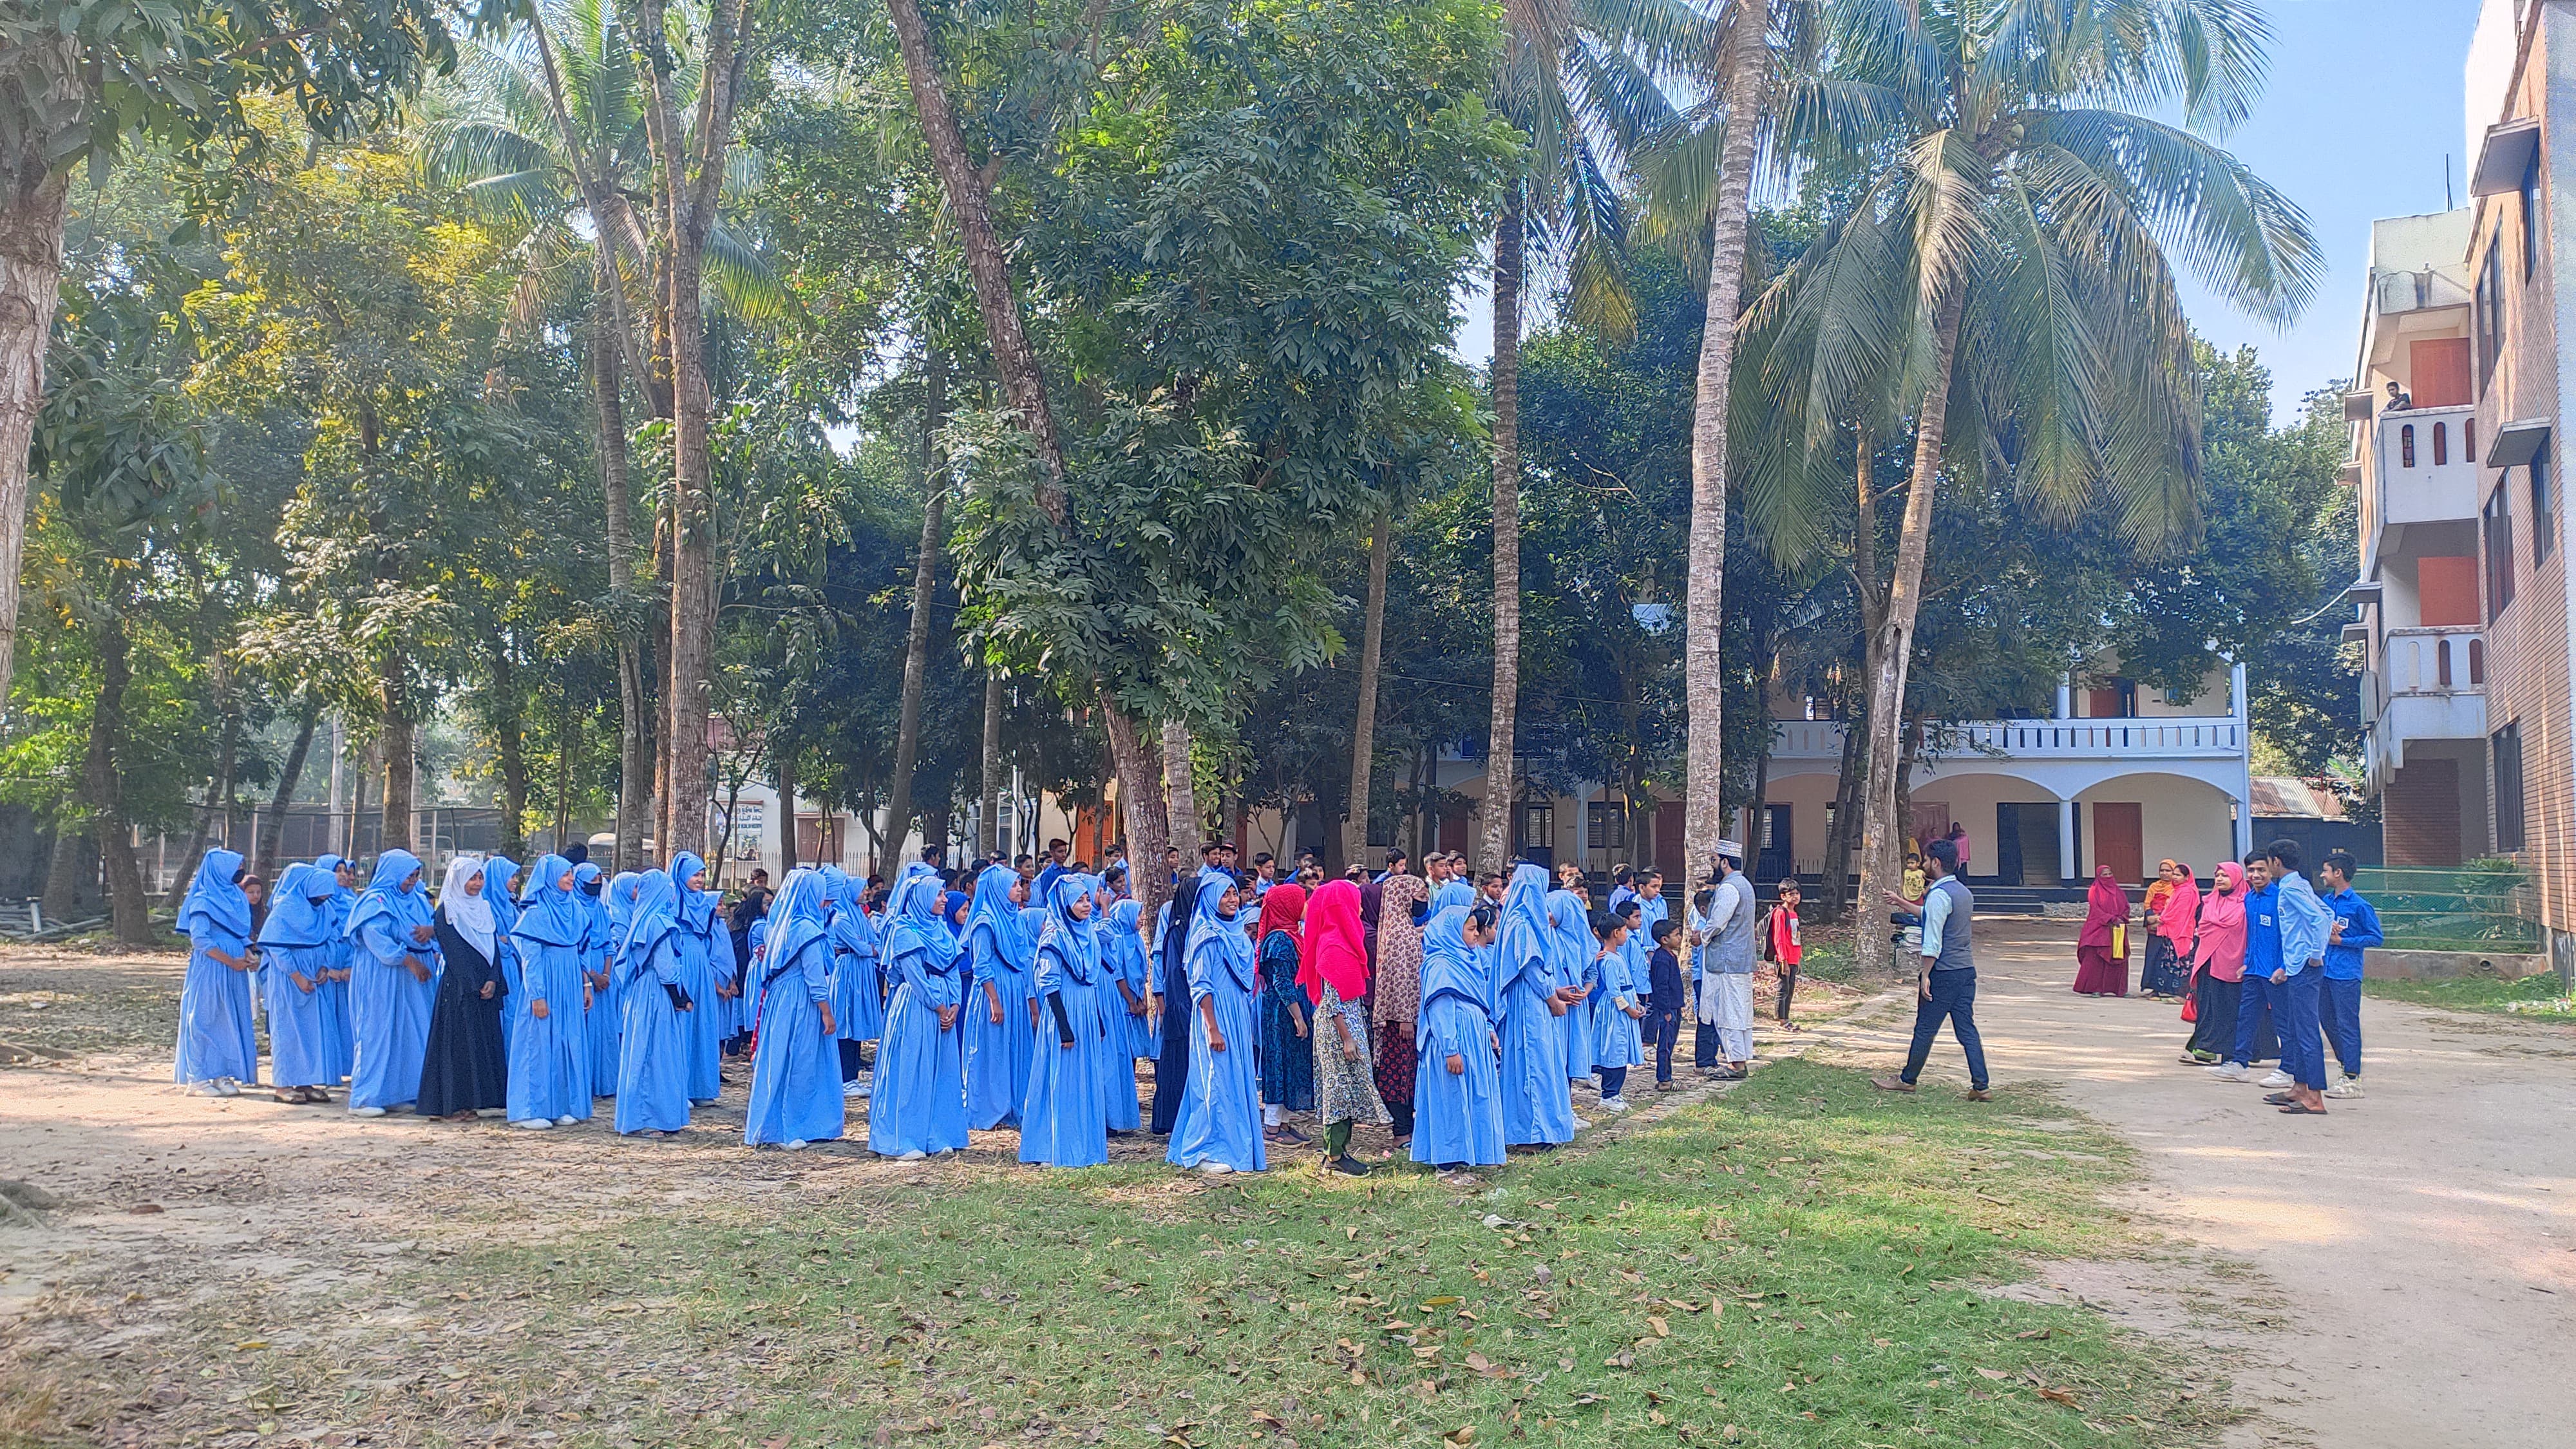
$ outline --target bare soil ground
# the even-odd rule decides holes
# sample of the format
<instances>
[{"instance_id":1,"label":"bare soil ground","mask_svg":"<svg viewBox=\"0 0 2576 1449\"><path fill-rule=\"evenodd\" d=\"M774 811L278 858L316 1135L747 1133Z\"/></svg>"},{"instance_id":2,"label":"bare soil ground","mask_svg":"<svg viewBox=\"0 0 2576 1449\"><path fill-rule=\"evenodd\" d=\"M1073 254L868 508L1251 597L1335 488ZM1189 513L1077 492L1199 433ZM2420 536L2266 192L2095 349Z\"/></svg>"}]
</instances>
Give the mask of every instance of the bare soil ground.
<instances>
[{"instance_id":1,"label":"bare soil ground","mask_svg":"<svg viewBox=\"0 0 2576 1449\"><path fill-rule=\"evenodd\" d=\"M2576 1284L2576 1026L2436 1010L2373 997L2364 1002L2364 1099L2331 1102L2325 1119L2282 1117L2257 1086L2219 1083L2175 1060L2187 1032L2174 1003L2072 995L2072 925L1978 921L1978 1016L1996 1087L2042 1084L2137 1147L2147 1176L2109 1205L2164 1241L2134 1261L2043 1264L2039 1280L2007 1290L2017 1297L2087 1303L2136 1328L2217 1354L2252 1419L2227 1436L2231 1444L2526 1446L2566 1442L2576 1421L2576 1378L2562 1371ZM1902 1056L1913 1017L1910 993L1895 992L1853 1011L1811 1038L1819 1059L1884 1062ZM1944 1031L1926 1082L1963 1082L1962 1058Z\"/></svg>"}]
</instances>

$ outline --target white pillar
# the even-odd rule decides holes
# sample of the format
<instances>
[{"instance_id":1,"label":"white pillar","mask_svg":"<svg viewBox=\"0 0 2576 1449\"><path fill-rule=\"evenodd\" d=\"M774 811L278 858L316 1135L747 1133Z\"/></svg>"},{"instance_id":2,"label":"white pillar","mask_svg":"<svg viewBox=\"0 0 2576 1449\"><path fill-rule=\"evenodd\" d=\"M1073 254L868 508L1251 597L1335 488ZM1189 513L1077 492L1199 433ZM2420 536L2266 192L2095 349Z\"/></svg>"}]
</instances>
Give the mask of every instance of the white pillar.
<instances>
[{"instance_id":1,"label":"white pillar","mask_svg":"<svg viewBox=\"0 0 2576 1449\"><path fill-rule=\"evenodd\" d=\"M2249 718L2247 676L2247 666L2238 661L2230 667L2230 716L2241 723Z\"/></svg>"},{"instance_id":2,"label":"white pillar","mask_svg":"<svg viewBox=\"0 0 2576 1449\"><path fill-rule=\"evenodd\" d=\"M2061 799L2059 803L2059 861L2061 882L2077 878L2078 844L2076 837L2077 821L2076 805L2072 799Z\"/></svg>"},{"instance_id":3,"label":"white pillar","mask_svg":"<svg viewBox=\"0 0 2576 1449\"><path fill-rule=\"evenodd\" d=\"M2072 699L2071 676L2062 674L2057 688L2054 719L2062 720L2072 718Z\"/></svg>"}]
</instances>

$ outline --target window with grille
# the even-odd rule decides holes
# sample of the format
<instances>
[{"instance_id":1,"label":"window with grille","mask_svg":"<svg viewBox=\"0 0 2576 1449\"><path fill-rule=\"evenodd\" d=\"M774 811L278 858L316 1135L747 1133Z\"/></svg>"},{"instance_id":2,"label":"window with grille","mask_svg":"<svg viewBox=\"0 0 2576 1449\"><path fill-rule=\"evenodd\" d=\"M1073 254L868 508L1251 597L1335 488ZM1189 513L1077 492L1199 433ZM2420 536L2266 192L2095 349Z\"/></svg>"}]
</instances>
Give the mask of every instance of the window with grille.
<instances>
[{"instance_id":1,"label":"window with grille","mask_svg":"<svg viewBox=\"0 0 2576 1449\"><path fill-rule=\"evenodd\" d=\"M1589 850L1622 850L1628 847L1626 806L1618 802L1597 801L1586 804L1586 843Z\"/></svg>"},{"instance_id":2,"label":"window with grille","mask_svg":"<svg viewBox=\"0 0 2576 1449\"><path fill-rule=\"evenodd\" d=\"M2526 840L2523 787L2523 766L2517 722L2503 727L2490 737L2495 793L2496 846L2499 851L2516 851L2524 848Z\"/></svg>"}]
</instances>

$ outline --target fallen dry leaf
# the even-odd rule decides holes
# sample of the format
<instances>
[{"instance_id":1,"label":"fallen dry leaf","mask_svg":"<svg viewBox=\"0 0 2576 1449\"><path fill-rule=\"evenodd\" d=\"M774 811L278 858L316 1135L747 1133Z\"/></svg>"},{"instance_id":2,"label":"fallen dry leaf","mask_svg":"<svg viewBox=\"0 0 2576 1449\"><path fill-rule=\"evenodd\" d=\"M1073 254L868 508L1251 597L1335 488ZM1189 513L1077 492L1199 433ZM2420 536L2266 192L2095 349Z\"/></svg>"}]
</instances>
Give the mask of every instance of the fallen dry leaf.
<instances>
[{"instance_id":1,"label":"fallen dry leaf","mask_svg":"<svg viewBox=\"0 0 2576 1449\"><path fill-rule=\"evenodd\" d=\"M2038 1340L2048 1340L2052 1335L2052 1331L2044 1328L2022 1332L2015 1335L2016 1339L2025 1341Z\"/></svg>"},{"instance_id":2,"label":"fallen dry leaf","mask_svg":"<svg viewBox=\"0 0 2576 1449\"><path fill-rule=\"evenodd\" d=\"M2073 1391L2062 1388L2042 1387L2035 1391L2041 1398L2070 1407L2078 1407L2078 1400Z\"/></svg>"},{"instance_id":3,"label":"fallen dry leaf","mask_svg":"<svg viewBox=\"0 0 2576 1449\"><path fill-rule=\"evenodd\" d=\"M1656 1337L1661 1338L1668 1338L1671 1332L1668 1321L1664 1318L1659 1316L1649 1317L1648 1322Z\"/></svg>"},{"instance_id":4,"label":"fallen dry leaf","mask_svg":"<svg viewBox=\"0 0 2576 1449\"><path fill-rule=\"evenodd\" d=\"M1992 1381L2001 1381L2008 1380L2011 1376L2005 1372L1982 1367L1978 1367L1973 1370L1979 1377Z\"/></svg>"}]
</instances>

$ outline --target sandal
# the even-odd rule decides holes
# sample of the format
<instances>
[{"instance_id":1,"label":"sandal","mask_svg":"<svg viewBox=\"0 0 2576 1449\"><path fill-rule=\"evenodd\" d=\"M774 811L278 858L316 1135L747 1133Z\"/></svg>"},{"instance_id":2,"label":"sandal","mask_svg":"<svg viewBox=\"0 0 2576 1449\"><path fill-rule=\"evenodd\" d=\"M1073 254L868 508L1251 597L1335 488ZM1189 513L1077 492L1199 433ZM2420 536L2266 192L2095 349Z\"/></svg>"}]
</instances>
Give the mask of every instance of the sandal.
<instances>
[{"instance_id":1,"label":"sandal","mask_svg":"<svg viewBox=\"0 0 2576 1449\"><path fill-rule=\"evenodd\" d=\"M289 1105L303 1105L309 1101L300 1091L286 1088L274 1088L271 1097L277 1102Z\"/></svg>"},{"instance_id":2,"label":"sandal","mask_svg":"<svg viewBox=\"0 0 2576 1449\"><path fill-rule=\"evenodd\" d=\"M2280 1112L2285 1115L2328 1115L2323 1108L2311 1108L2297 1102L2293 1101L2279 1108Z\"/></svg>"}]
</instances>

